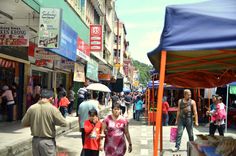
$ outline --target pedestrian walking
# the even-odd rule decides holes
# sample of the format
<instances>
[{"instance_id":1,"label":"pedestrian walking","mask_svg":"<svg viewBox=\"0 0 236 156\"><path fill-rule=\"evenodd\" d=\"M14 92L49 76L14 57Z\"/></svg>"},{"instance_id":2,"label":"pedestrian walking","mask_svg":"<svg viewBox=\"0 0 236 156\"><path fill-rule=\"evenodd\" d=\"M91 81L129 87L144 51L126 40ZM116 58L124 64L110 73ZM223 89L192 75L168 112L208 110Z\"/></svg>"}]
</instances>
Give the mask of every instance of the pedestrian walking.
<instances>
[{"instance_id":1,"label":"pedestrian walking","mask_svg":"<svg viewBox=\"0 0 236 156\"><path fill-rule=\"evenodd\" d=\"M127 110L127 116L129 116L130 109L132 104L132 97L130 93L129 92L126 96L125 94L125 98L124 98Z\"/></svg>"},{"instance_id":2,"label":"pedestrian walking","mask_svg":"<svg viewBox=\"0 0 236 156\"><path fill-rule=\"evenodd\" d=\"M75 97L75 92L73 91L73 87L71 86L69 90L68 97L68 98L70 102L70 104L68 106L68 114L71 114L73 110L74 103Z\"/></svg>"},{"instance_id":3,"label":"pedestrian walking","mask_svg":"<svg viewBox=\"0 0 236 156\"><path fill-rule=\"evenodd\" d=\"M84 122L85 139L83 148L84 150L84 156L99 156L99 150L103 150L102 149L100 142L102 140L101 137L102 124L99 120L98 115L98 113L96 109L92 109L88 111L89 119Z\"/></svg>"},{"instance_id":4,"label":"pedestrian walking","mask_svg":"<svg viewBox=\"0 0 236 156\"><path fill-rule=\"evenodd\" d=\"M116 92L112 92L111 95L112 95L111 97L112 103L112 107L113 105L114 104L118 101L120 100Z\"/></svg>"},{"instance_id":5,"label":"pedestrian walking","mask_svg":"<svg viewBox=\"0 0 236 156\"><path fill-rule=\"evenodd\" d=\"M121 112L122 116L123 114L123 117L126 111L126 107L124 99L124 98L123 94L120 98Z\"/></svg>"},{"instance_id":6,"label":"pedestrian walking","mask_svg":"<svg viewBox=\"0 0 236 156\"><path fill-rule=\"evenodd\" d=\"M115 103L112 107L112 114L107 116L103 121L102 134L105 134L105 140L104 147L105 155L108 156L124 156L126 152L126 138L129 144L128 147L128 150L129 154L132 150L132 145L131 138L129 132L128 123L127 119L126 119L121 115L120 114L121 108L120 110L120 105L119 103Z\"/></svg>"},{"instance_id":7,"label":"pedestrian walking","mask_svg":"<svg viewBox=\"0 0 236 156\"><path fill-rule=\"evenodd\" d=\"M137 96L137 99L135 103L135 118L138 122L140 120L140 116L142 112L143 106L143 102L140 96Z\"/></svg>"},{"instance_id":8,"label":"pedestrian walking","mask_svg":"<svg viewBox=\"0 0 236 156\"><path fill-rule=\"evenodd\" d=\"M85 100L86 100L87 94L88 93L86 87L83 87L79 89L77 93L78 95L78 100L77 105L76 116L78 116L79 108L80 104Z\"/></svg>"},{"instance_id":9,"label":"pedestrian walking","mask_svg":"<svg viewBox=\"0 0 236 156\"><path fill-rule=\"evenodd\" d=\"M13 109L15 104L14 97L12 91L7 85L5 85L2 87L3 93L0 97L1 99L5 99L6 103L7 113L7 121L9 122L13 121Z\"/></svg>"},{"instance_id":10,"label":"pedestrian walking","mask_svg":"<svg viewBox=\"0 0 236 156\"><path fill-rule=\"evenodd\" d=\"M61 95L61 97L58 104L59 105L59 109L61 113L63 116L64 117L66 117L68 112L68 106L70 103L70 102L66 96L66 92L63 92Z\"/></svg>"},{"instance_id":11,"label":"pedestrian walking","mask_svg":"<svg viewBox=\"0 0 236 156\"><path fill-rule=\"evenodd\" d=\"M219 97L216 97L216 104L217 102L216 106L215 110L214 110L208 113L211 115L213 124L212 123L212 127L210 135L213 136L214 136L216 129L218 129L219 135L224 136L225 125L226 113L226 109L225 109L226 107L224 103L221 101L223 100L221 96L217 96Z\"/></svg>"},{"instance_id":12,"label":"pedestrian walking","mask_svg":"<svg viewBox=\"0 0 236 156\"><path fill-rule=\"evenodd\" d=\"M91 99L91 95L92 94L88 93L86 98L88 98L88 100L82 102L79 107L78 118L79 116L79 124L81 133L82 141L82 145L84 146L85 139L85 135L84 124L85 120L87 120L89 116L88 114L89 110L94 109L96 109L99 114L98 104L100 103L96 100L98 96L99 95L95 92L93 92L93 95ZM81 155L83 155L84 151L82 149Z\"/></svg>"},{"instance_id":13,"label":"pedestrian walking","mask_svg":"<svg viewBox=\"0 0 236 156\"><path fill-rule=\"evenodd\" d=\"M164 126L168 126L169 117L168 113L169 107L169 105L167 101L167 97L165 96L164 95L162 102L162 125Z\"/></svg>"},{"instance_id":14,"label":"pedestrian walking","mask_svg":"<svg viewBox=\"0 0 236 156\"><path fill-rule=\"evenodd\" d=\"M191 92L189 89L185 89L184 92L184 97L183 99L179 99L178 104L178 108L177 112L176 123L178 126L178 131L175 148L171 151L176 152L179 150L183 131L185 128L186 127L190 141L192 141L194 140L193 131L193 115L194 113L195 121L195 125L198 126L198 116L196 107L196 103L195 101L191 99Z\"/></svg>"},{"instance_id":15,"label":"pedestrian walking","mask_svg":"<svg viewBox=\"0 0 236 156\"><path fill-rule=\"evenodd\" d=\"M210 120L209 131L209 135L214 136L214 133L216 132L213 132L215 128L214 119L213 115L212 117L214 111L216 110L217 100L218 95L212 95L212 104L210 106L210 110L205 113L210 116Z\"/></svg>"},{"instance_id":16,"label":"pedestrian walking","mask_svg":"<svg viewBox=\"0 0 236 156\"><path fill-rule=\"evenodd\" d=\"M30 126L31 132L32 137L33 135L32 146L32 150L33 156L55 156L56 154L56 143L55 139L56 135L56 125L59 126L66 127L67 125L67 121L63 117L58 109L51 104L53 97L53 91L45 89L44 88L41 92L41 99L35 104L30 107L27 111L22 120L22 125L25 126Z\"/></svg>"}]
</instances>

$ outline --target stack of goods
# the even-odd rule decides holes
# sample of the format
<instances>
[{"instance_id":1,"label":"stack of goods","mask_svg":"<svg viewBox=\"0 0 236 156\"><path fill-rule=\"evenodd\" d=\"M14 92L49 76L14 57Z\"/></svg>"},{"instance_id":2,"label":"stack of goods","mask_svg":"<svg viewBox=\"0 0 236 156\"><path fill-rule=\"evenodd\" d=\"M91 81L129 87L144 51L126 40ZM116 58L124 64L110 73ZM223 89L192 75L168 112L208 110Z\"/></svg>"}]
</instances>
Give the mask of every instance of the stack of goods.
<instances>
[{"instance_id":1,"label":"stack of goods","mask_svg":"<svg viewBox=\"0 0 236 156\"><path fill-rule=\"evenodd\" d=\"M233 156L235 153L236 155L236 139L234 139L230 137L214 136L210 136L198 135L196 140L195 141L196 145L197 143L198 150L202 152L207 156Z\"/></svg>"},{"instance_id":2,"label":"stack of goods","mask_svg":"<svg viewBox=\"0 0 236 156\"><path fill-rule=\"evenodd\" d=\"M223 156L231 156L236 155L236 140L231 138L227 138L229 139L224 139L223 141L219 143L216 149L216 153L221 154Z\"/></svg>"}]
</instances>

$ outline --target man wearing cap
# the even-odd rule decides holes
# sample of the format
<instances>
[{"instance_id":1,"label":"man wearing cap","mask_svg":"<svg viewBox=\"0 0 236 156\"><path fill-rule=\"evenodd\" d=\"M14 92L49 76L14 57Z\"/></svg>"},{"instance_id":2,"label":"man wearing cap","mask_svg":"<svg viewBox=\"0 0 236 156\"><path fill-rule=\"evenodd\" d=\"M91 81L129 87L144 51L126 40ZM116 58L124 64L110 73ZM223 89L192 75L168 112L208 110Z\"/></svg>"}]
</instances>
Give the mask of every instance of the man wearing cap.
<instances>
[{"instance_id":1,"label":"man wearing cap","mask_svg":"<svg viewBox=\"0 0 236 156\"><path fill-rule=\"evenodd\" d=\"M32 146L32 150L33 156L52 156L56 155L56 144L55 140L56 134L56 130L55 125L65 127L67 126L67 122L61 114L59 110L51 104L53 97L53 91L45 89L44 88L41 92L41 99L35 104L30 107L27 111L25 115L22 120L22 125L25 126L30 126L31 132L32 137L33 135Z\"/></svg>"}]
</instances>

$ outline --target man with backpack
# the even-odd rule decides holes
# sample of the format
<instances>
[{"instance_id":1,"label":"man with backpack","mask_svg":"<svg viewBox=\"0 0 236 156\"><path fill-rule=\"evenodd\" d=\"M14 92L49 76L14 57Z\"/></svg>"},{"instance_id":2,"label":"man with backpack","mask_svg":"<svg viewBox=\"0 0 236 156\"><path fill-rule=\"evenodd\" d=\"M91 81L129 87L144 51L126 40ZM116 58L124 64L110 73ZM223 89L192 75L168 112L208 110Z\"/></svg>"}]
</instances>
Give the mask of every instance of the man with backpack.
<instances>
[{"instance_id":1,"label":"man with backpack","mask_svg":"<svg viewBox=\"0 0 236 156\"><path fill-rule=\"evenodd\" d=\"M185 89L184 92L184 97L183 99L179 99L178 104L178 108L177 112L176 123L178 126L178 131L177 135L175 148L171 151L176 152L179 150L182 136L184 128L186 127L190 141L192 141L194 140L193 131L193 114L195 118L195 126L198 126L198 116L197 112L196 103L195 101L191 99L191 92L189 89Z\"/></svg>"}]
</instances>

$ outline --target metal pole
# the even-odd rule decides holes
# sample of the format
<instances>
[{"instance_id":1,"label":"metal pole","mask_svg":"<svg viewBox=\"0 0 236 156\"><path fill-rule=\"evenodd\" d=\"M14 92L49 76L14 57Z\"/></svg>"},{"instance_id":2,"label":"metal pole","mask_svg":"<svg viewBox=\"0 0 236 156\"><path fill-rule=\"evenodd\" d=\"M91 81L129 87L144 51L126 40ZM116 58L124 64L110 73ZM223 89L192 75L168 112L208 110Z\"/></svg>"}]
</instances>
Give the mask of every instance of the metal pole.
<instances>
[{"instance_id":1,"label":"metal pole","mask_svg":"<svg viewBox=\"0 0 236 156\"><path fill-rule=\"evenodd\" d=\"M229 96L228 98L229 94L229 84L227 84L227 90L226 103L226 121L225 132L227 133L228 120L228 116L227 118L228 114L228 100Z\"/></svg>"},{"instance_id":2,"label":"metal pole","mask_svg":"<svg viewBox=\"0 0 236 156\"><path fill-rule=\"evenodd\" d=\"M156 123L156 129L154 145L154 156L158 156L158 150L159 146L158 142L159 136L159 134L161 138L162 136L160 135L162 135L160 131L161 131L161 127L162 125L161 121L162 115L162 101L164 86L165 73L166 65L166 58L167 52L162 50L161 55L160 71L159 80L158 96L157 101L158 101L157 106ZM160 149L160 154L162 151L162 149ZM162 145L161 146L162 148Z\"/></svg>"}]
</instances>

